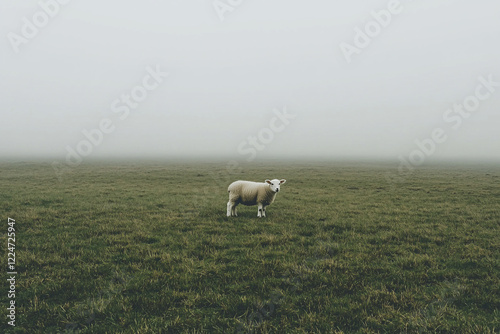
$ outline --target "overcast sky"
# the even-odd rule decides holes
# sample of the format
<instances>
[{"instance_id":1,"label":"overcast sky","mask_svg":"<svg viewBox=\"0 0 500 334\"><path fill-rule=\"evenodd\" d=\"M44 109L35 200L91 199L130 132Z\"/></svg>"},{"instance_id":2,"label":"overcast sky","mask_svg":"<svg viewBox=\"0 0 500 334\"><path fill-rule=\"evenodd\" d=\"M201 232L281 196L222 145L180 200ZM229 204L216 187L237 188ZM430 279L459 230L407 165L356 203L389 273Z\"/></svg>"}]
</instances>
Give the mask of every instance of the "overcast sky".
<instances>
[{"instance_id":1,"label":"overcast sky","mask_svg":"<svg viewBox=\"0 0 500 334\"><path fill-rule=\"evenodd\" d=\"M85 158L149 156L167 159L176 156L227 156L247 161L273 156L341 158L346 157L380 157L397 160L399 156L409 157L415 150L427 151L428 159L441 158L496 159L500 157L500 36L500 2L496 0L341 1L321 0L243 0L131 1L59 0L23 1L5 0L0 3L0 114L0 156L49 157L63 162L71 152ZM466 103L466 108L453 110L454 106Z\"/></svg>"}]
</instances>

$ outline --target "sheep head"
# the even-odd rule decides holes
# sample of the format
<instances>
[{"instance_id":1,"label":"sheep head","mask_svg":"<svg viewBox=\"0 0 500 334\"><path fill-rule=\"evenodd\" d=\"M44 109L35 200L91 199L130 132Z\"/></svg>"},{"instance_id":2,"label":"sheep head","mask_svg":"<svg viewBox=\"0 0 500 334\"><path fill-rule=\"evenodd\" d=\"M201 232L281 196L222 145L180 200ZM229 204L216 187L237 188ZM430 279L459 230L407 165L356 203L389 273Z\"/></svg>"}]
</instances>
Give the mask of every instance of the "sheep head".
<instances>
[{"instance_id":1,"label":"sheep head","mask_svg":"<svg viewBox=\"0 0 500 334\"><path fill-rule=\"evenodd\" d=\"M280 191L280 186L286 182L286 180L284 179L280 180L276 179L270 180L266 179L268 180L265 180L265 183L267 183L272 191L276 193Z\"/></svg>"}]
</instances>

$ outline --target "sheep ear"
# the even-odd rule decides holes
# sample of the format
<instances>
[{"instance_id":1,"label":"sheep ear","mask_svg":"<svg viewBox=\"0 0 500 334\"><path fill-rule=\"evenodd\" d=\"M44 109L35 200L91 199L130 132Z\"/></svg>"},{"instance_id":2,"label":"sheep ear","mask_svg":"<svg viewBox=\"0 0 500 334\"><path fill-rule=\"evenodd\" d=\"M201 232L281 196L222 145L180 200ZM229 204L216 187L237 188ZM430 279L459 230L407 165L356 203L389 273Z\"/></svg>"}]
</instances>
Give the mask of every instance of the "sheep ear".
<instances>
[{"instance_id":1,"label":"sheep ear","mask_svg":"<svg viewBox=\"0 0 500 334\"><path fill-rule=\"evenodd\" d=\"M280 184L284 184L286 181L287 180L284 179L280 180Z\"/></svg>"},{"instance_id":2,"label":"sheep ear","mask_svg":"<svg viewBox=\"0 0 500 334\"><path fill-rule=\"evenodd\" d=\"M264 181L267 182L265 183L272 185L272 182L268 179Z\"/></svg>"}]
</instances>

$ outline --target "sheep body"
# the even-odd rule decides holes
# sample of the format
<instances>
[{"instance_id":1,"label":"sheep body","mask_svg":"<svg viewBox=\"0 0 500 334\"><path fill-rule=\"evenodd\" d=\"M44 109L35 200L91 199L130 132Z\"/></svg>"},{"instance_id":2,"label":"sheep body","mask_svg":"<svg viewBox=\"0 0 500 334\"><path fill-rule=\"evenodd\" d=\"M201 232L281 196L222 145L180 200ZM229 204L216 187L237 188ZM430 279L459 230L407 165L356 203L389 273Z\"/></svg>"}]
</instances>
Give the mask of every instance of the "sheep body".
<instances>
[{"instance_id":1,"label":"sheep body","mask_svg":"<svg viewBox=\"0 0 500 334\"><path fill-rule=\"evenodd\" d=\"M235 181L228 187L229 197L233 202L249 206L256 205L257 203L261 203L269 205L273 202L276 196L276 192L273 192L270 188L266 183L262 183L247 181Z\"/></svg>"},{"instance_id":2,"label":"sheep body","mask_svg":"<svg viewBox=\"0 0 500 334\"><path fill-rule=\"evenodd\" d=\"M278 180L276 179L271 181L267 179L265 183L261 183L248 181L241 181L243 180L236 181L229 185L228 189L229 197L229 201L227 205L227 216L237 216L236 207L239 203L247 206L258 205L258 217L265 217L265 208L274 202L276 195L279 190L282 183L287 182L284 180Z\"/></svg>"}]
</instances>

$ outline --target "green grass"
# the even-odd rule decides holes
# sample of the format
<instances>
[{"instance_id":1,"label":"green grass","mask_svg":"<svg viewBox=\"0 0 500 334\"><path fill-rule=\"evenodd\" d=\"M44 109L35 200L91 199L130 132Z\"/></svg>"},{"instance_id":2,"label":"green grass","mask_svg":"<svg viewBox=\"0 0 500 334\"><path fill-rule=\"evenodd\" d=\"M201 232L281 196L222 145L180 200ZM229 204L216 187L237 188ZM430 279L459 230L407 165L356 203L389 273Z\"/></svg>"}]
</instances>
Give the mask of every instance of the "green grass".
<instances>
[{"instance_id":1,"label":"green grass","mask_svg":"<svg viewBox=\"0 0 500 334\"><path fill-rule=\"evenodd\" d=\"M466 168L439 166L422 168L407 176L405 183L389 184L386 178L386 172L398 173L394 166L357 164L289 163L255 164L229 176L223 164L152 164L86 164L73 169L59 182L49 163L2 163L0 169L2 227L7 232L7 216L16 219L17 291L17 327L6 326L7 284L1 294L0 331L11 333L416 333L498 333L500 329L500 171L499 167ZM226 218L227 184L236 179L263 181L267 178L286 178L287 182L267 212L267 218L258 219L256 207L239 206L239 218ZM2 232L3 258L6 259L6 234Z\"/></svg>"}]
</instances>

